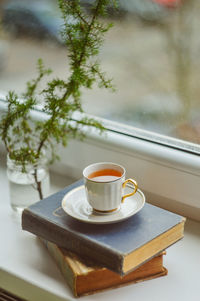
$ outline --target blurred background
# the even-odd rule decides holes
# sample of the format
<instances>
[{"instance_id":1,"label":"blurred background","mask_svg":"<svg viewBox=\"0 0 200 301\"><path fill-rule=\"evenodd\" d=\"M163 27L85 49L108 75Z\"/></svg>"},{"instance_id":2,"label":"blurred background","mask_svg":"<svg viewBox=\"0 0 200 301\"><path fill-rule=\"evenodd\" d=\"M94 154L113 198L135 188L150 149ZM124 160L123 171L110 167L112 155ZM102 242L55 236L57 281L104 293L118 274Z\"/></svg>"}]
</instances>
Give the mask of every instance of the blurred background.
<instances>
[{"instance_id":1,"label":"blurred background","mask_svg":"<svg viewBox=\"0 0 200 301\"><path fill-rule=\"evenodd\" d=\"M84 90L82 97L83 108L86 112L147 130L181 139L198 144L200 143L200 86L199 82L200 74L200 37L199 33L200 19L200 4L198 0L120 0L117 12L110 9L105 22L112 22L115 26L107 33L105 41L100 53L100 58L103 70L113 79L113 83L117 90L113 93L96 87L91 90ZM60 34L60 28L62 24L62 20L58 6L57 0L1 0L0 5L0 91L14 90L21 93L24 89L26 81L32 79L36 74L36 63L38 58L42 58L46 66L52 68L54 77L66 78L69 74L67 50L63 44ZM93 0L82 0L81 3L89 14Z\"/></svg>"}]
</instances>

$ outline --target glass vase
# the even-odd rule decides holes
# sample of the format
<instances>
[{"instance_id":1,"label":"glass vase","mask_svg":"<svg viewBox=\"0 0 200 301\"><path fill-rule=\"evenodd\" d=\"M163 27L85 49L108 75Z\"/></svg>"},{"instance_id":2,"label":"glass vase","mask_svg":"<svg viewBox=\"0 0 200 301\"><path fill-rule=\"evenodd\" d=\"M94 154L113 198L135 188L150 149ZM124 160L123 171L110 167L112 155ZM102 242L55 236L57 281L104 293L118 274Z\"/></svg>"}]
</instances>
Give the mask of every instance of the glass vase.
<instances>
[{"instance_id":1,"label":"glass vase","mask_svg":"<svg viewBox=\"0 0 200 301\"><path fill-rule=\"evenodd\" d=\"M45 160L41 161L36 165L27 164L25 171L22 171L22 166L18 164L8 156L7 157L7 175L9 183L9 188L10 204L13 210L20 213L27 207L40 200L40 199L48 196L50 187L50 182L49 171L46 164L45 165Z\"/></svg>"}]
</instances>

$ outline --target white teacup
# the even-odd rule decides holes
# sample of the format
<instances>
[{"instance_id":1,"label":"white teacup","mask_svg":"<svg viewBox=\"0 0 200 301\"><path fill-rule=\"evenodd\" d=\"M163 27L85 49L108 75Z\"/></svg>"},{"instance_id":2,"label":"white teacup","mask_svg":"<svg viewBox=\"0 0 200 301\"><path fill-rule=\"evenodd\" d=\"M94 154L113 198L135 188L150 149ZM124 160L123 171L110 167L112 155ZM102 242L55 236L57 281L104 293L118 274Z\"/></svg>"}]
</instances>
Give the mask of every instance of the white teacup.
<instances>
[{"instance_id":1,"label":"white teacup","mask_svg":"<svg viewBox=\"0 0 200 301\"><path fill-rule=\"evenodd\" d=\"M119 209L121 204L125 198L131 196L135 194L138 186L136 181L132 179L125 179L125 169L120 165L114 163L106 162L101 162L99 163L95 163L88 166L83 170L83 174L86 193L88 203L90 204L94 211L102 213L109 213L115 211ZM133 187L133 192L123 195L123 189L127 183L131 183Z\"/></svg>"}]
</instances>

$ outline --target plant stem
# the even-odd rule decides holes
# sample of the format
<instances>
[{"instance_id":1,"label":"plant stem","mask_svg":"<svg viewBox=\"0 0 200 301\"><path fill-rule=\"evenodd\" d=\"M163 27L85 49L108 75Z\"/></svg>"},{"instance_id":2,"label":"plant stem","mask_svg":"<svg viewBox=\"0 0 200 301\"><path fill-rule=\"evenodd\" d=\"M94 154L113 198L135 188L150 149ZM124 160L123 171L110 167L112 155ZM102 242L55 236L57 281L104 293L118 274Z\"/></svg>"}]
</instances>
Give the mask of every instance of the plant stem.
<instances>
[{"instance_id":1,"label":"plant stem","mask_svg":"<svg viewBox=\"0 0 200 301\"><path fill-rule=\"evenodd\" d=\"M85 54L86 47L88 42L88 37L90 33L91 30L96 18L97 18L99 8L101 4L101 0L99 0L96 6L95 11L93 15L92 19L89 25L88 29L86 33L84 47L83 45L83 50L80 56L80 58L78 62L78 66L80 66L83 58Z\"/></svg>"},{"instance_id":2,"label":"plant stem","mask_svg":"<svg viewBox=\"0 0 200 301\"><path fill-rule=\"evenodd\" d=\"M43 195L42 190L41 181L38 181L37 173L37 169L34 169L34 176L35 180L36 188L38 192L40 200L44 199L43 198Z\"/></svg>"}]
</instances>

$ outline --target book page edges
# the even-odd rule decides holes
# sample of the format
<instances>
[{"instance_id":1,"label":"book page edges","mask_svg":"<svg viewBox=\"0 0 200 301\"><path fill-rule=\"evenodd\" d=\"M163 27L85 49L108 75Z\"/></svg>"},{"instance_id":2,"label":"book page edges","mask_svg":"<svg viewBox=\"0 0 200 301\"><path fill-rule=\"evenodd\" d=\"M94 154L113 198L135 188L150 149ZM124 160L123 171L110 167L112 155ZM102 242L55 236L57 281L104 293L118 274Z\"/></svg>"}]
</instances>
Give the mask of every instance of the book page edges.
<instances>
[{"instance_id":1,"label":"book page edges","mask_svg":"<svg viewBox=\"0 0 200 301\"><path fill-rule=\"evenodd\" d=\"M160 268L162 267L163 261L162 259L166 252L162 252L139 267L135 270L124 276L122 276L119 274L110 270L105 267L98 266L94 264L95 265L87 266L89 265L83 263L82 259L78 259L76 255L72 254L66 255L65 258L66 263L68 264L76 277L82 276L80 277L82 277L90 275L94 275L98 273L102 273L105 275L115 276L117 278L122 279L128 277L128 274L130 277L130 274L134 272L135 273L139 272L145 269L145 273L149 270L151 270L151 272L155 269Z\"/></svg>"},{"instance_id":2,"label":"book page edges","mask_svg":"<svg viewBox=\"0 0 200 301\"><path fill-rule=\"evenodd\" d=\"M183 218L181 222L167 231L157 237L141 247L137 249L133 252L127 255L124 259L123 270L124 274L125 274L136 268L143 263L149 259L162 251L182 238L183 238L184 234L184 230L185 218ZM134 262L134 266L133 268L133 264Z\"/></svg>"}]
</instances>

